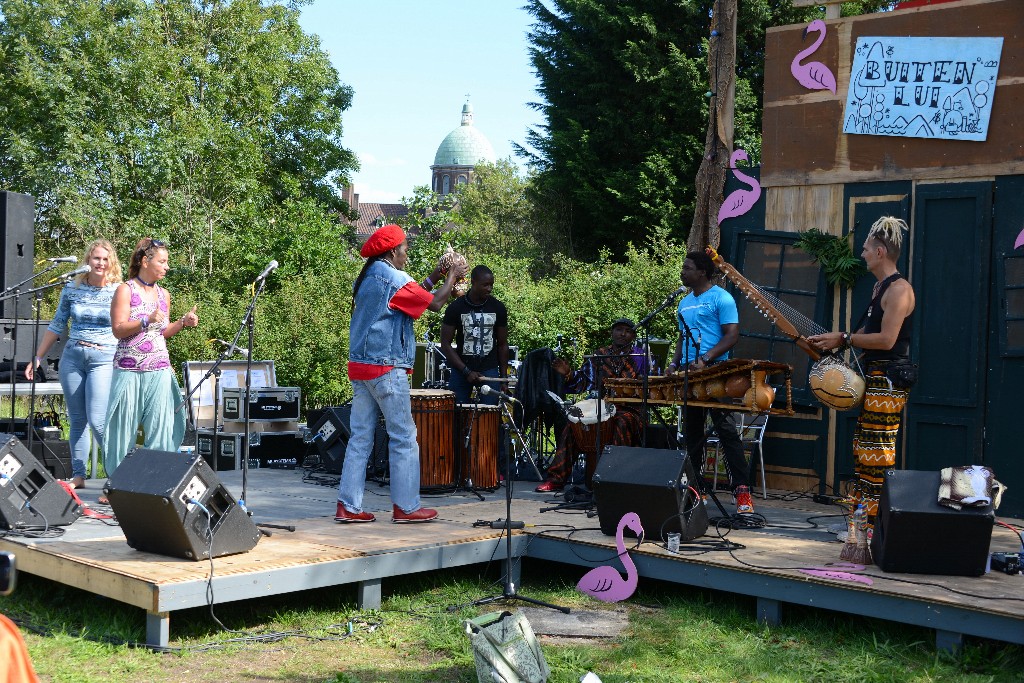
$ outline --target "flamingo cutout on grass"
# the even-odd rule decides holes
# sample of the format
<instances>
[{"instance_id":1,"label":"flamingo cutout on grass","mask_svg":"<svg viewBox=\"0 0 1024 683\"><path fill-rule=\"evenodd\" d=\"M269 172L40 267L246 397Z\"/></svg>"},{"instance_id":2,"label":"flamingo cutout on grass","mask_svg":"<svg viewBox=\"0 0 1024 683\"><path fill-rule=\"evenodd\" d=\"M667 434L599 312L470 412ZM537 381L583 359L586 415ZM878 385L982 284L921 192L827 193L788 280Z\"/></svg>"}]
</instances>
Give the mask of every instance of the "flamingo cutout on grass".
<instances>
[{"instance_id":1,"label":"flamingo cutout on grass","mask_svg":"<svg viewBox=\"0 0 1024 683\"><path fill-rule=\"evenodd\" d=\"M611 566L600 566L593 569L583 576L576 586L582 592L604 602L616 602L629 598L637 589L638 577L635 565L626 550L623 538L624 529L628 526L641 539L644 532L639 516L635 513L629 512L620 519L616 533L616 546L623 565L626 570L626 576L624 580L618 570Z\"/></svg>"},{"instance_id":2,"label":"flamingo cutout on grass","mask_svg":"<svg viewBox=\"0 0 1024 683\"><path fill-rule=\"evenodd\" d=\"M757 202L761 194L761 186L757 180L739 171L736 166L737 160L750 161L746 150L738 149L730 156L730 168L735 176L742 182L746 183L752 189L746 190L736 190L730 193L723 201L718 214L718 222L719 226L727 218L740 216L751 210Z\"/></svg>"},{"instance_id":3,"label":"flamingo cutout on grass","mask_svg":"<svg viewBox=\"0 0 1024 683\"><path fill-rule=\"evenodd\" d=\"M829 68L820 62L814 61L802 64L801 60L810 56L817 50L824 41L827 31L826 23L819 19L809 23L803 33L804 40L809 32L817 31L819 35L813 44L796 55L791 63L791 73L801 85L812 90L828 89L835 95L837 86L835 76Z\"/></svg>"}]
</instances>

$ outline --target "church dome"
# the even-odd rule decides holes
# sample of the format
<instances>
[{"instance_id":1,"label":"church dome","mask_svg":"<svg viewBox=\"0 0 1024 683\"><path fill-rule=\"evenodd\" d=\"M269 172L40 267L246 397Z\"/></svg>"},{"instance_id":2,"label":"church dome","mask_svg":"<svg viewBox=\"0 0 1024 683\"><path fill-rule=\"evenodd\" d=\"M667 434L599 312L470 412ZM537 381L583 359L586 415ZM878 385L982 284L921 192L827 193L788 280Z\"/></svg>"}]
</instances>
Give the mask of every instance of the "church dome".
<instances>
[{"instance_id":1,"label":"church dome","mask_svg":"<svg viewBox=\"0 0 1024 683\"><path fill-rule=\"evenodd\" d=\"M482 162L496 163L496 157L493 147L487 138L473 126L473 116L471 103L466 102L462 110L462 122L460 126L449 133L440 144L435 155L434 166L474 166Z\"/></svg>"}]
</instances>

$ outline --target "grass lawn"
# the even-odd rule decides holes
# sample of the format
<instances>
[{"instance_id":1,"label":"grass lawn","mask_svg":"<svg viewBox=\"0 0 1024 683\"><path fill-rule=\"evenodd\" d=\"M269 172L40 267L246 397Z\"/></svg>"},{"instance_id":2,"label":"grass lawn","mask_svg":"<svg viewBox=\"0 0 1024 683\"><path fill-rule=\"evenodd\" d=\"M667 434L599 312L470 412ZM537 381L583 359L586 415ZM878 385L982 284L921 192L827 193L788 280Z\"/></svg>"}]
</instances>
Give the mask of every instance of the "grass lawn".
<instances>
[{"instance_id":1,"label":"grass lawn","mask_svg":"<svg viewBox=\"0 0 1024 683\"><path fill-rule=\"evenodd\" d=\"M477 681L469 642L462 630L461 620L501 606L450 612L448 607L501 591L495 565L483 576L479 567L386 580L383 609L369 613L356 610L354 585L216 606L215 617L233 632L223 631L205 607L173 613L170 653L157 653L134 645L146 638L143 611L22 573L15 593L0 600L0 610L21 624L35 666L43 681L193 681L242 682L277 681L353 683L466 682ZM589 670L599 675L604 683L749 681L1012 682L1024 681L1024 647L971 639L958 657L936 653L933 631L819 610L787 607L783 626L769 627L756 624L752 599L642 579L639 591L624 605L629 617L629 629L616 639L541 640L554 682L576 682ZM576 609L613 609L574 590L582 570L540 561L525 561L523 594Z\"/></svg>"}]
</instances>

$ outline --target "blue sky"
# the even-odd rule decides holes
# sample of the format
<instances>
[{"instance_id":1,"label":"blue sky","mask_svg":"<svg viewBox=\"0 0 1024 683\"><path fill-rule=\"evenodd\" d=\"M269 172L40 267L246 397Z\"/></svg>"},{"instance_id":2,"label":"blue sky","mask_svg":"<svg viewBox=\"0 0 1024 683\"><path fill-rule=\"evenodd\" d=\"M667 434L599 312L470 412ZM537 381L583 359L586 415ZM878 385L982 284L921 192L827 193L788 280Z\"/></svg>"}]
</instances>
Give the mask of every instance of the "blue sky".
<instances>
[{"instance_id":1,"label":"blue sky","mask_svg":"<svg viewBox=\"0 0 1024 683\"><path fill-rule=\"evenodd\" d=\"M462 107L468 94L474 110L475 125L491 142L499 159L513 156L512 142L524 143L527 128L541 123L540 115L526 105L538 100L535 76L529 62L527 34L532 17L522 10L523 0L449 0L439 3L416 0L379 0L375 2L348 2L341 0L318 0L302 9L302 28L319 36L342 81L355 89L353 106L343 114L342 145L358 154L362 169L354 174L354 184L361 201L392 203L412 194L414 186L430 184L430 167L439 144L449 132L460 125Z\"/></svg>"}]
</instances>

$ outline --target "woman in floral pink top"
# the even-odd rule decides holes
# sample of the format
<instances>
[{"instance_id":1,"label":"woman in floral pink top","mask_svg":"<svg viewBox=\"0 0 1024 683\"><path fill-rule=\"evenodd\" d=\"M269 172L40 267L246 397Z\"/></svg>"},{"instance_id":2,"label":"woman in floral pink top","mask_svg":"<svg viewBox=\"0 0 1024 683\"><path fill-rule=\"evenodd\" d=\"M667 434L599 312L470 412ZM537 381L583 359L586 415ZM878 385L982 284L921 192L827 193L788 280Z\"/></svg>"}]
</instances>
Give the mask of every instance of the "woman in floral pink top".
<instances>
[{"instance_id":1,"label":"woman in floral pink top","mask_svg":"<svg viewBox=\"0 0 1024 683\"><path fill-rule=\"evenodd\" d=\"M129 262L128 281L118 286L111 304L111 319L113 334L118 340L113 362L114 368L103 445L105 470L109 477L136 443L136 435L140 424L145 434L144 448L175 452L182 442L185 428L184 412L175 409L181 398L180 389L168 357L166 340L186 327L197 327L198 319L195 307L179 319L169 322L170 294L157 284L168 272L168 252L164 242L150 238L141 240Z\"/></svg>"}]
</instances>

